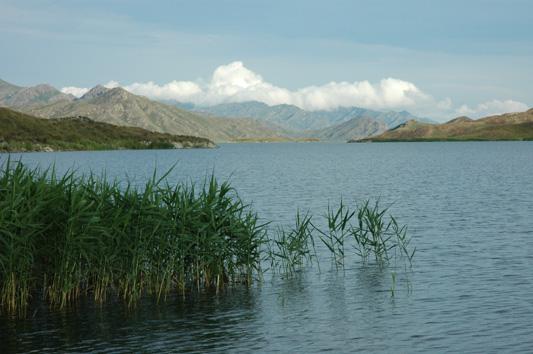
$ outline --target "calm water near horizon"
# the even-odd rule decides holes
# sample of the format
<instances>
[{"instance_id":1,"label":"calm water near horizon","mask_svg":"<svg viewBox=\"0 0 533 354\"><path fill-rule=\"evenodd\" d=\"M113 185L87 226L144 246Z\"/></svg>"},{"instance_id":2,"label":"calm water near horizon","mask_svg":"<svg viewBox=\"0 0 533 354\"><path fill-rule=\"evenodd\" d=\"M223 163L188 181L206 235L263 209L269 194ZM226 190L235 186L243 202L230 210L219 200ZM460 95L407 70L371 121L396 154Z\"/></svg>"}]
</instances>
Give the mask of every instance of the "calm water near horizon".
<instances>
[{"instance_id":1,"label":"calm water near horizon","mask_svg":"<svg viewBox=\"0 0 533 354\"><path fill-rule=\"evenodd\" d=\"M402 224L407 224L417 252L411 269L398 269L395 297L391 296L391 270L362 265L353 259L346 262L344 270L337 270L328 263L308 269L289 279L269 273L251 288L235 287L218 294L202 293L183 298L178 296L158 305L147 299L134 310L129 310L119 303L110 302L100 307L85 300L63 311L50 311L46 305L36 304L27 319L17 320L0 315L0 352L151 352L160 351L195 352L218 351L241 352L427 352L477 352L482 353L533 352L533 142L458 142L446 143L328 144L324 143L250 144L224 144L213 150L186 150L75 152L12 154L30 166L47 167L54 163L59 173L74 168L80 173L92 171L98 174L105 170L109 178L129 179L140 185L152 176L154 166L162 173L176 164L168 178L169 183L181 181L201 181L212 173L223 180L229 179L238 192L264 219L283 224L292 223L297 209L308 210L318 219L327 210L328 204L379 198L383 205L391 204L391 212ZM6 160L7 154L0 154L0 164Z\"/></svg>"}]
</instances>

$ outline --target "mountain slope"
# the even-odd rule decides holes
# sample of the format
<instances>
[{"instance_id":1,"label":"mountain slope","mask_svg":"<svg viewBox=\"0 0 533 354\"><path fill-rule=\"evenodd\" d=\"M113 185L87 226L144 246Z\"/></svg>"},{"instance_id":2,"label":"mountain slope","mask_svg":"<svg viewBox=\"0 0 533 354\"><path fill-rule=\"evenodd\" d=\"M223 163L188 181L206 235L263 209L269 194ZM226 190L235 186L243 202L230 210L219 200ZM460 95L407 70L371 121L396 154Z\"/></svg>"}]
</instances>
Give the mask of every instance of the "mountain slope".
<instances>
[{"instance_id":1,"label":"mountain slope","mask_svg":"<svg viewBox=\"0 0 533 354\"><path fill-rule=\"evenodd\" d=\"M136 149L161 148L206 147L216 147L213 143L207 139L187 136L180 136L151 132L140 128L122 127L106 123L97 122L85 117L50 119L38 118L9 109L0 107L0 151L49 150L72 150L117 149L123 148Z\"/></svg>"},{"instance_id":2,"label":"mountain slope","mask_svg":"<svg viewBox=\"0 0 533 354\"><path fill-rule=\"evenodd\" d=\"M0 79L0 102L5 98L10 96L24 88L12 84Z\"/></svg>"},{"instance_id":3,"label":"mountain slope","mask_svg":"<svg viewBox=\"0 0 533 354\"><path fill-rule=\"evenodd\" d=\"M309 132L309 135L318 139L328 141L342 141L344 142L351 139L358 139L378 134L385 132L388 128L387 124L379 120L367 117L363 117L359 118L354 118L348 121L317 131Z\"/></svg>"},{"instance_id":4,"label":"mountain slope","mask_svg":"<svg viewBox=\"0 0 533 354\"><path fill-rule=\"evenodd\" d=\"M241 139L258 139L287 136L287 132L283 129L251 119L230 119L207 117L180 109L169 105L154 101L142 96L135 95L119 87L110 89L101 86L97 86L78 99L71 101L61 101L46 105L24 108L24 111L40 117L53 118L68 116L87 116L94 120L120 125L139 127L153 131L184 135L201 136L217 141L231 141Z\"/></svg>"},{"instance_id":5,"label":"mountain slope","mask_svg":"<svg viewBox=\"0 0 533 354\"><path fill-rule=\"evenodd\" d=\"M37 85L32 87L20 87L6 82L0 79L0 106L3 106L17 108L37 106L45 104L48 104L60 101L70 101L74 100L74 96L65 94L51 86L46 84Z\"/></svg>"},{"instance_id":6,"label":"mountain slope","mask_svg":"<svg viewBox=\"0 0 533 354\"><path fill-rule=\"evenodd\" d=\"M457 141L480 140L533 140L533 108L525 112L514 113L492 116L476 120L472 120L466 117L460 117L443 124L438 125L434 125L418 122L414 120L409 121L380 135L358 140L362 142L409 141Z\"/></svg>"}]
</instances>

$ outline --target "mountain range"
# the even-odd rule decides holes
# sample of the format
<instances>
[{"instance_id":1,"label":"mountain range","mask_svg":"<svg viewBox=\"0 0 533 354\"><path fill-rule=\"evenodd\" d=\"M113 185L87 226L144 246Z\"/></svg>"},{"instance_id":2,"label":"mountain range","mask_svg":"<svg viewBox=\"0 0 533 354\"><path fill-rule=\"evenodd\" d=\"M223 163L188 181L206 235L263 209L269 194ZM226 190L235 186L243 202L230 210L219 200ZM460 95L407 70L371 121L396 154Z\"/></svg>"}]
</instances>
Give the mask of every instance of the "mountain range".
<instances>
[{"instance_id":1,"label":"mountain range","mask_svg":"<svg viewBox=\"0 0 533 354\"><path fill-rule=\"evenodd\" d=\"M467 117L459 117L442 124L434 125L421 122L415 120L411 120L383 133L384 134L351 141L352 142L382 142L405 141L463 141L506 140L533 140L533 108L525 112L511 113L486 117L478 120L473 120Z\"/></svg>"},{"instance_id":2,"label":"mountain range","mask_svg":"<svg viewBox=\"0 0 533 354\"><path fill-rule=\"evenodd\" d=\"M23 101L19 99L16 105L13 98L20 96L21 91L34 93L39 91L43 85L27 88L22 88L2 82L0 92L0 104L38 117L49 118L58 118L70 116L85 116L97 121L109 123L117 125L138 127L152 131L172 134L204 137L218 141L230 141L238 139L265 139L287 135L284 130L253 119L229 119L208 117L154 101L142 96L135 95L119 87L110 89L98 85L79 98L49 90L49 94L45 96L33 94L24 96L34 98Z\"/></svg>"},{"instance_id":3,"label":"mountain range","mask_svg":"<svg viewBox=\"0 0 533 354\"><path fill-rule=\"evenodd\" d=\"M185 109L212 116L236 118L252 118L264 121L286 129L290 131L300 132L304 131L309 136L321 139L346 141L350 138L361 137L383 132L390 128L412 119L416 119L430 123L433 122L427 119L419 118L405 111L398 112L392 111L383 112L356 107L341 107L331 110L325 110L307 111L293 105L283 104L270 106L264 103L255 101L237 103L227 103L210 106L199 106L189 103L180 103L174 102L174 104Z\"/></svg>"},{"instance_id":4,"label":"mountain range","mask_svg":"<svg viewBox=\"0 0 533 354\"><path fill-rule=\"evenodd\" d=\"M57 118L69 116L86 116L94 120L118 125L138 127L153 131L174 134L206 137L218 142L261 140L270 141L312 139L339 141L361 138L380 133L416 117L407 112L381 112L354 107L337 109L329 111L307 111L291 105L279 105L269 106L263 103L254 101L238 103L227 103L208 107L174 102L159 102L133 94L119 87L110 89L97 85L80 98L65 94L49 85L39 85L31 87L21 87L0 80L0 105L16 109L42 118Z\"/></svg>"}]
</instances>

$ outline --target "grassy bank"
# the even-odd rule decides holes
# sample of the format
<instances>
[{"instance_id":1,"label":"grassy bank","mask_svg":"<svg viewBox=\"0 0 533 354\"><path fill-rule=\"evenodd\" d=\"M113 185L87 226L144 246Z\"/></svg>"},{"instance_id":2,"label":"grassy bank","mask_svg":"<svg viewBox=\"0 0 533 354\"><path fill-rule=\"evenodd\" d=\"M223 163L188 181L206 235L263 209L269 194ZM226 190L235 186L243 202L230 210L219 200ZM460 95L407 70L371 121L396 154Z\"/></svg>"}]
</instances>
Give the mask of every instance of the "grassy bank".
<instances>
[{"instance_id":1,"label":"grassy bank","mask_svg":"<svg viewBox=\"0 0 533 354\"><path fill-rule=\"evenodd\" d=\"M75 150L103 150L126 149L163 149L186 148L202 148L215 147L214 143L204 138L189 136L180 136L153 132L140 128L120 126L101 122L97 122L85 117L76 117L56 119L43 119L0 107L0 151L52 151Z\"/></svg>"},{"instance_id":2,"label":"grassy bank","mask_svg":"<svg viewBox=\"0 0 533 354\"><path fill-rule=\"evenodd\" d=\"M385 265L398 252L411 260L413 253L407 249L409 243L404 227L399 227L394 219L386 219L386 210L367 202L352 210L341 203L339 208L329 210L326 216L327 227L323 230L314 225L309 215L296 217L295 228L279 228L269 239L267 225L261 223L256 213L246 206L227 183L218 183L212 176L199 189L190 184L168 185L165 175L151 178L142 189L110 181L103 176L76 176L73 172L58 177L54 170L32 170L21 164L7 161L0 170L0 308L9 312L23 312L32 299L42 298L54 306L62 307L82 296L90 296L100 303L110 296L120 296L126 303L133 304L142 296L150 295L159 300L169 293L208 288L218 290L227 284L238 283L249 284L262 273L261 265L266 263L284 274L290 274L308 262L319 262L315 244L320 242L328 248L337 266L343 266L344 254L353 250L365 261L370 258Z\"/></svg>"}]
</instances>

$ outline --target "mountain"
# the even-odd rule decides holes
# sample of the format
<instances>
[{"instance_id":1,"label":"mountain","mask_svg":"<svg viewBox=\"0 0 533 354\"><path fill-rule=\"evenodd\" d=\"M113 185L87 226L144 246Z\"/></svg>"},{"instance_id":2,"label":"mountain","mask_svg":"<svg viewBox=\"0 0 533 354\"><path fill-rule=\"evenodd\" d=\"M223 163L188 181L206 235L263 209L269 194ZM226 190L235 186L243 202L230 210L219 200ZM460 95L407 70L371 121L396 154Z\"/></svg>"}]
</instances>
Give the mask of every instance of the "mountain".
<instances>
[{"instance_id":1,"label":"mountain","mask_svg":"<svg viewBox=\"0 0 533 354\"><path fill-rule=\"evenodd\" d=\"M286 130L268 123L250 119L233 119L208 117L187 111L159 102L154 101L142 96L135 95L119 87L110 89L100 86L96 86L79 99L70 100L63 100L44 105L24 107L22 111L44 118L56 118L68 116L85 116L94 120L118 125L139 127L148 130L173 134L197 136L205 137L219 142L224 141L233 141L243 139L265 139L285 137L290 135Z\"/></svg>"},{"instance_id":2,"label":"mountain","mask_svg":"<svg viewBox=\"0 0 533 354\"><path fill-rule=\"evenodd\" d=\"M51 86L46 84L42 84L31 87L20 87L1 80L0 81L0 106L3 106L17 108L30 107L62 101L71 101L75 99L74 96L65 94Z\"/></svg>"},{"instance_id":3,"label":"mountain","mask_svg":"<svg viewBox=\"0 0 533 354\"><path fill-rule=\"evenodd\" d=\"M0 151L35 151L70 150L135 149L164 148L185 148L216 147L214 143L207 139L188 136L181 136L151 132L140 128L122 127L106 123L97 122L85 117L77 117L53 119L38 118L9 109L0 107Z\"/></svg>"},{"instance_id":4,"label":"mountain","mask_svg":"<svg viewBox=\"0 0 533 354\"><path fill-rule=\"evenodd\" d=\"M367 117L361 117L359 118L354 118L348 121L326 128L316 131L309 132L310 136L326 141L342 141L344 142L351 139L359 139L385 132L388 128L388 125L382 121Z\"/></svg>"},{"instance_id":5,"label":"mountain","mask_svg":"<svg viewBox=\"0 0 533 354\"><path fill-rule=\"evenodd\" d=\"M87 92L82 96L79 98L82 100L87 100L99 97L105 95L110 89L107 88L101 85L97 85Z\"/></svg>"},{"instance_id":6,"label":"mountain","mask_svg":"<svg viewBox=\"0 0 533 354\"><path fill-rule=\"evenodd\" d=\"M0 79L0 102L5 98L6 98L12 95L24 88L9 83Z\"/></svg>"},{"instance_id":7,"label":"mountain","mask_svg":"<svg viewBox=\"0 0 533 354\"><path fill-rule=\"evenodd\" d=\"M270 106L261 102L253 101L238 103L227 103L211 106L196 106L189 104L178 104L182 108L210 115L222 117L246 117L266 121L287 129L295 131L316 130L327 128L358 118L370 118L386 124L389 128L411 119L420 119L405 111L399 112L387 111L389 112L382 112L356 107L342 107L332 110L307 111L292 105L285 104Z\"/></svg>"},{"instance_id":8,"label":"mountain","mask_svg":"<svg viewBox=\"0 0 533 354\"><path fill-rule=\"evenodd\" d=\"M439 125L433 125L412 120L402 124L380 135L362 139L355 141L366 142L412 141L442 141L497 140L533 140L533 108L525 112L510 113L473 120L467 117L460 117Z\"/></svg>"}]
</instances>

